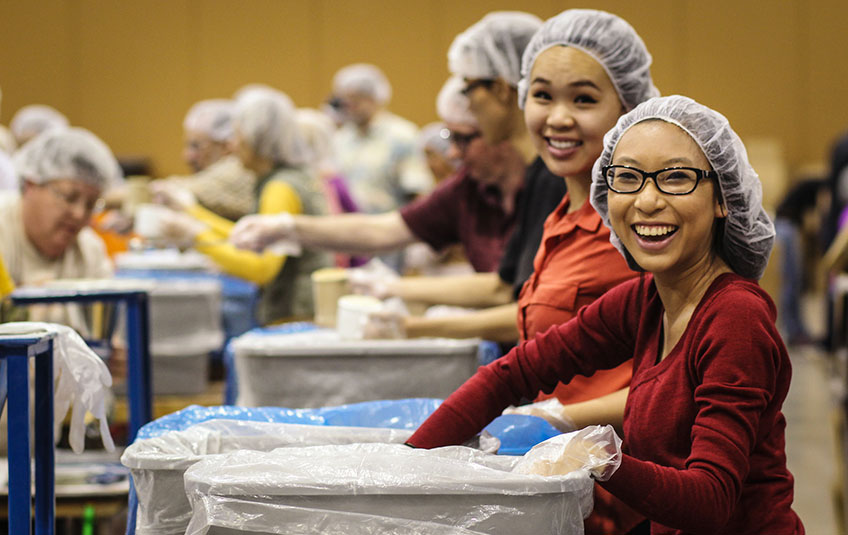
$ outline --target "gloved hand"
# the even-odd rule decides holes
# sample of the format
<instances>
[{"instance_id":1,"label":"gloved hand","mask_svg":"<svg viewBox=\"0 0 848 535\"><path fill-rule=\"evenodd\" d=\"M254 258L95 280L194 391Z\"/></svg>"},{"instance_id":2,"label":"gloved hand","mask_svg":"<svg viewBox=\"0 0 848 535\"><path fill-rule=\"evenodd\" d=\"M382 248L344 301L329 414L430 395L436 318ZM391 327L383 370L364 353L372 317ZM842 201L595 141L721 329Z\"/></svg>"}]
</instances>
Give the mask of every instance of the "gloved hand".
<instances>
[{"instance_id":1,"label":"gloved hand","mask_svg":"<svg viewBox=\"0 0 848 535\"><path fill-rule=\"evenodd\" d=\"M502 414L515 414L536 416L544 419L561 432L565 433L574 431L576 428L571 418L566 414L565 407L555 398L517 407L511 406L504 410Z\"/></svg>"},{"instance_id":2,"label":"gloved hand","mask_svg":"<svg viewBox=\"0 0 848 535\"><path fill-rule=\"evenodd\" d=\"M114 451L114 443L110 434L106 418L106 402L112 383L112 378L105 364L72 328L58 324L34 322L17 322L0 325L0 334L21 334L45 332L57 333L53 344L54 390L54 421L57 439L69 407L73 406L69 440L74 453L80 453L84 450L85 420L86 411L90 412L99 422L99 429L104 447L109 451Z\"/></svg>"},{"instance_id":3,"label":"gloved hand","mask_svg":"<svg viewBox=\"0 0 848 535\"><path fill-rule=\"evenodd\" d=\"M185 213L171 210L163 210L159 213L161 238L165 241L182 246L186 246L191 245L199 234L208 228L204 223Z\"/></svg>"},{"instance_id":4,"label":"gloved hand","mask_svg":"<svg viewBox=\"0 0 848 535\"><path fill-rule=\"evenodd\" d=\"M391 284L400 278L398 274L378 258L374 258L362 267L348 269L348 280L352 291L357 294L364 295L369 295L381 299L385 299L393 296L391 289Z\"/></svg>"},{"instance_id":5,"label":"gloved hand","mask_svg":"<svg viewBox=\"0 0 848 535\"><path fill-rule=\"evenodd\" d=\"M406 338L405 325L404 326L405 316L393 311L382 311L370 313L367 317L366 322L363 328L363 339L402 339Z\"/></svg>"},{"instance_id":6,"label":"gloved hand","mask_svg":"<svg viewBox=\"0 0 848 535\"><path fill-rule=\"evenodd\" d=\"M564 475L579 469L586 469L595 480L607 481L620 465L622 456L621 449L621 440L610 425L600 426L595 425L573 432L553 437L533 447L514 468L512 472L545 476L556 475Z\"/></svg>"},{"instance_id":7,"label":"gloved hand","mask_svg":"<svg viewBox=\"0 0 848 535\"><path fill-rule=\"evenodd\" d=\"M393 298L384 302L382 310L369 313L362 331L364 339L401 339L406 338L405 319L410 314L400 298Z\"/></svg>"},{"instance_id":8,"label":"gloved hand","mask_svg":"<svg viewBox=\"0 0 848 535\"><path fill-rule=\"evenodd\" d=\"M240 218L229 235L229 239L236 247L260 252L270 245L282 241L297 241L294 218L289 212L270 215L250 215Z\"/></svg>"},{"instance_id":9,"label":"gloved hand","mask_svg":"<svg viewBox=\"0 0 848 535\"><path fill-rule=\"evenodd\" d=\"M180 211L185 211L191 208L197 204L196 196L188 189L184 187L168 183L168 180L157 180L150 183L150 188L154 202L165 205L173 210Z\"/></svg>"}]
</instances>

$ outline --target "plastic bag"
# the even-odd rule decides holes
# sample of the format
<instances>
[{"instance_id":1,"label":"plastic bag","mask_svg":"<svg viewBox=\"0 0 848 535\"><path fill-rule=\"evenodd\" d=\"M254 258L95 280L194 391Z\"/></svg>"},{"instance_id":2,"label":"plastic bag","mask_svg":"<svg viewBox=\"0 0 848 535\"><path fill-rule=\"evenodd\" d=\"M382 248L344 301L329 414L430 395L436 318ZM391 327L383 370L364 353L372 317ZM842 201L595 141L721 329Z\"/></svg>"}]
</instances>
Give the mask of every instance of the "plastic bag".
<instances>
[{"instance_id":1,"label":"plastic bag","mask_svg":"<svg viewBox=\"0 0 848 535\"><path fill-rule=\"evenodd\" d=\"M378 258L374 258L362 267L348 269L348 279L352 289L355 293L374 296L379 299L383 299L390 296L388 292L388 283L399 278L399 275L392 269Z\"/></svg>"},{"instance_id":2,"label":"plastic bag","mask_svg":"<svg viewBox=\"0 0 848 535\"><path fill-rule=\"evenodd\" d=\"M413 432L408 430L344 427L217 419L197 424L181 431L171 431L152 438L138 440L126 448L121 458L122 465L130 468L138 498L136 534L140 535L165 533L183 534L192 511L183 486L183 474L186 469L203 459L239 450L268 451L284 447L300 447L313 445L379 442L384 443L403 443Z\"/></svg>"},{"instance_id":3,"label":"plastic bag","mask_svg":"<svg viewBox=\"0 0 848 535\"><path fill-rule=\"evenodd\" d=\"M621 464L621 440L610 425L602 426L595 425L549 439L533 447L515 467L515 473L549 476L563 475L578 471L585 471L598 480L607 481Z\"/></svg>"},{"instance_id":4,"label":"plastic bag","mask_svg":"<svg viewBox=\"0 0 848 535\"><path fill-rule=\"evenodd\" d=\"M206 534L211 526L236 530L241 533L345 533L359 535L401 532L408 527L421 534L462 533L512 534L517 533L573 533L582 531L583 518L591 511L593 483L586 473L549 477L518 474L511 471L518 459L492 455L460 446L423 450L390 444L353 444L279 449L268 452L242 451L207 458L187 470L183 480L194 512L186 533L194 535Z\"/></svg>"},{"instance_id":5,"label":"plastic bag","mask_svg":"<svg viewBox=\"0 0 848 535\"><path fill-rule=\"evenodd\" d=\"M57 438L68 410L72 407L69 441L74 453L80 453L84 450L85 428L85 413L90 412L99 422L99 430L104 447L109 451L114 451L114 444L108 426L106 415L106 403L112 383L111 375L103 361L85 342L76 331L64 325L36 322L14 322L0 325L0 335L17 335L47 333L56 333L53 345L54 389L54 420Z\"/></svg>"}]
</instances>

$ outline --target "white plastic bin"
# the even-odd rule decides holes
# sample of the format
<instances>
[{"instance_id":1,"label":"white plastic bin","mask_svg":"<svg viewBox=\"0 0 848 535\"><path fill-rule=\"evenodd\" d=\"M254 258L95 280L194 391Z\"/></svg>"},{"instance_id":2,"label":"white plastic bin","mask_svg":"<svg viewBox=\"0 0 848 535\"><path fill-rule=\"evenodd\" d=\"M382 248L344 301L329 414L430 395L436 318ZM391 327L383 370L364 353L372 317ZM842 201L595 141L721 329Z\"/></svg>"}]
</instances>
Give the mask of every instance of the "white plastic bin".
<instances>
[{"instance_id":1,"label":"white plastic bin","mask_svg":"<svg viewBox=\"0 0 848 535\"><path fill-rule=\"evenodd\" d=\"M585 470L562 476L545 477L517 474L510 472L520 457L495 456L460 446L417 451L402 445L358 444L280 449L265 453L243 451L205 459L185 471L185 487L194 513L185 535L254 535L274 533L367 535L391 533L442 534L542 535L583 534L583 518L591 511L593 483Z\"/></svg>"},{"instance_id":2,"label":"white plastic bin","mask_svg":"<svg viewBox=\"0 0 848 535\"><path fill-rule=\"evenodd\" d=\"M347 404L377 399L430 398L446 398L477 370L477 355L480 339L342 340L335 330L321 329L301 333L273 335L248 333L236 339L233 344L238 391L237 406L275 406L307 408Z\"/></svg>"},{"instance_id":3,"label":"white plastic bin","mask_svg":"<svg viewBox=\"0 0 848 535\"><path fill-rule=\"evenodd\" d=\"M182 431L169 432L158 437L140 440L128 446L121 458L122 465L130 468L138 498L136 535L183 535L190 518L191 509L184 490L183 475L186 469L203 459L238 450L268 451L283 447L364 442L402 443L410 437L413 431L389 429L320 426L228 420L221 419L204 422Z\"/></svg>"},{"instance_id":4,"label":"white plastic bin","mask_svg":"<svg viewBox=\"0 0 848 535\"><path fill-rule=\"evenodd\" d=\"M196 394L204 392L208 384L208 362L210 353L221 349L225 340L221 317L221 286L218 280L190 279L160 279L155 281L150 296L150 336L153 365L153 390L155 394Z\"/></svg>"}]
</instances>

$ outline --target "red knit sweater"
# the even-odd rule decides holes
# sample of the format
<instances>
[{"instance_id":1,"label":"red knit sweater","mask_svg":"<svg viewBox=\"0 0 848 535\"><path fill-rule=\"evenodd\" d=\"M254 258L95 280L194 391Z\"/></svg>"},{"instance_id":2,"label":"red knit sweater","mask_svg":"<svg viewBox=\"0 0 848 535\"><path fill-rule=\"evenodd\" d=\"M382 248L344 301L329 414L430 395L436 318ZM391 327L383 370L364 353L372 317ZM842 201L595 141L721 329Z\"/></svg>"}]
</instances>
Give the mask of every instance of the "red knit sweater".
<instances>
[{"instance_id":1,"label":"red knit sweater","mask_svg":"<svg viewBox=\"0 0 848 535\"><path fill-rule=\"evenodd\" d=\"M776 329L774 303L756 283L733 274L723 274L713 282L693 314L683 336L665 359L658 363L663 307L651 277L625 282L580 311L573 321L553 327L481 370L448 399L408 441L419 448L461 443L482 429L506 407L541 390L549 392L559 380L566 382L576 374L589 375L596 369L610 369L633 355L634 371L624 417L624 439L628 453L617 472L602 486L651 520L653 534L709 533L714 534L804 534L804 528L792 508L793 478L786 467L784 436L785 420L780 410L790 385L791 369L788 355Z\"/></svg>"}]
</instances>

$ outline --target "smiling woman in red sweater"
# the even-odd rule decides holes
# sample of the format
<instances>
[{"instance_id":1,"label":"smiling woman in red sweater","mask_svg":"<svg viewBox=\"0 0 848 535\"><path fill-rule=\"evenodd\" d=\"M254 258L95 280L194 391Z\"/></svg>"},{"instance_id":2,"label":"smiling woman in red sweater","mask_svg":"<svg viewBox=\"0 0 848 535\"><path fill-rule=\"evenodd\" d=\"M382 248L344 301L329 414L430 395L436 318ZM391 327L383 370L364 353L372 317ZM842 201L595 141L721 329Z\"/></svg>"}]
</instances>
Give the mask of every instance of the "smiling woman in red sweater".
<instances>
[{"instance_id":1,"label":"smiling woman in red sweater","mask_svg":"<svg viewBox=\"0 0 848 535\"><path fill-rule=\"evenodd\" d=\"M792 367L776 327L774 303L756 282L765 269L774 238L773 226L761 205L761 185L742 144L723 116L683 96L650 99L622 117L605 138L603 152L593 169L592 203L612 232L611 240L635 270L648 272L609 291L567 323L553 327L481 370L455 393L410 437L409 445L423 448L460 443L481 429L507 406L541 391L550 392L558 382L614 367L633 356L633 375L624 416L624 453L620 467L602 486L650 520L652 534L804 534L804 528L791 507L794 481L786 466L782 405L789 388Z\"/></svg>"}]
</instances>

